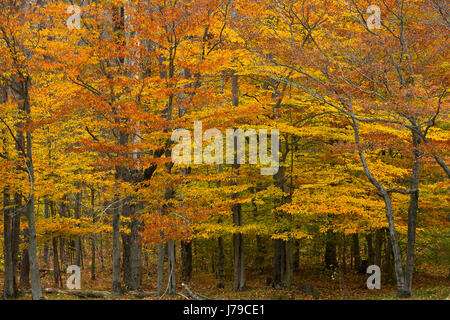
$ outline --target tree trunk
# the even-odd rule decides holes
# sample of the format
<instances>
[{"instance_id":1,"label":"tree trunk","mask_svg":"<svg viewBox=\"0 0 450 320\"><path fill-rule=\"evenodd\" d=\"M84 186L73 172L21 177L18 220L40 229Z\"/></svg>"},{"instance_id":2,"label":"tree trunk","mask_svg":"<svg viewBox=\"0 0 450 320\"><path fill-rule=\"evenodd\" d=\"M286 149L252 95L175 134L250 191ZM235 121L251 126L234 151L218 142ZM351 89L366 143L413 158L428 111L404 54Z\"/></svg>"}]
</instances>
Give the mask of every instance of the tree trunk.
<instances>
[{"instance_id":1,"label":"tree trunk","mask_svg":"<svg viewBox=\"0 0 450 320\"><path fill-rule=\"evenodd\" d=\"M55 287L62 287L62 282L60 269L58 255L58 245L57 238L54 237L52 240L53 250L53 267L54 283Z\"/></svg>"},{"instance_id":2,"label":"tree trunk","mask_svg":"<svg viewBox=\"0 0 450 320\"><path fill-rule=\"evenodd\" d=\"M274 264L272 276L273 278L273 287L278 290L283 288L283 281L282 283L283 275L283 252L285 249L285 244L283 240L279 239L275 239L273 240L274 246Z\"/></svg>"},{"instance_id":3,"label":"tree trunk","mask_svg":"<svg viewBox=\"0 0 450 320\"><path fill-rule=\"evenodd\" d=\"M326 238L325 257L325 267L328 269L333 269L337 267L337 248L336 235L330 229L329 231L328 229Z\"/></svg>"},{"instance_id":4,"label":"tree trunk","mask_svg":"<svg viewBox=\"0 0 450 320\"><path fill-rule=\"evenodd\" d=\"M233 291L242 291L245 287L245 272L244 261L243 242L243 238L241 233L233 233L234 253L234 276Z\"/></svg>"},{"instance_id":5,"label":"tree trunk","mask_svg":"<svg viewBox=\"0 0 450 320\"><path fill-rule=\"evenodd\" d=\"M104 267L104 261L103 244L103 232L100 232L100 247L99 249L100 259L102 270ZM101 196L99 193L99 197L100 207L102 203L101 200ZM105 200L105 207L107 206L107 202Z\"/></svg>"},{"instance_id":6,"label":"tree trunk","mask_svg":"<svg viewBox=\"0 0 450 320\"><path fill-rule=\"evenodd\" d=\"M218 250L217 279L217 288L224 288L224 260L223 241L223 237L219 237L218 240Z\"/></svg>"},{"instance_id":7,"label":"tree trunk","mask_svg":"<svg viewBox=\"0 0 450 320\"><path fill-rule=\"evenodd\" d=\"M26 130L26 163L28 171L30 185L31 185L29 196L26 206L26 214L28 222L29 241L28 248L30 271L32 291L32 300L38 300L42 299L42 295L39 270L37 250L37 237L35 225L35 206L34 183L34 172L32 148L32 135L30 130ZM30 122L29 118L31 113L29 99L29 92L28 92L30 81L30 77L21 82L22 84L21 98L23 101L23 110L26 114L26 124Z\"/></svg>"},{"instance_id":8,"label":"tree trunk","mask_svg":"<svg viewBox=\"0 0 450 320\"><path fill-rule=\"evenodd\" d=\"M3 197L4 227L4 245L3 243L4 251L4 282L3 295L4 299L13 298L16 294L14 287L14 277L12 248L13 244L12 239L12 219L11 215L13 209L9 208L10 204L10 195L7 188L5 188L3 193Z\"/></svg>"},{"instance_id":9,"label":"tree trunk","mask_svg":"<svg viewBox=\"0 0 450 320\"><path fill-rule=\"evenodd\" d=\"M95 235L93 232L91 235L91 280L95 280L95 265L96 259L95 261L96 253ZM95 193L94 189L91 189L91 211L92 221L95 226L96 221L95 208L94 210L95 202Z\"/></svg>"},{"instance_id":10,"label":"tree trunk","mask_svg":"<svg viewBox=\"0 0 450 320\"><path fill-rule=\"evenodd\" d=\"M298 271L300 267L300 241L297 239L295 239L294 242L294 250L293 265L294 271Z\"/></svg>"},{"instance_id":11,"label":"tree trunk","mask_svg":"<svg viewBox=\"0 0 450 320\"><path fill-rule=\"evenodd\" d=\"M45 241L44 246L44 253L43 251L45 267L48 268L49 268L50 263L49 260L49 251L48 240L47 238L52 235L46 233ZM45 199L44 202L44 217L49 219L50 215L49 203L48 199Z\"/></svg>"},{"instance_id":12,"label":"tree trunk","mask_svg":"<svg viewBox=\"0 0 450 320\"><path fill-rule=\"evenodd\" d=\"M387 278L389 278L393 279L394 266L392 256L393 258L392 246L389 231L388 229L385 229L386 233L385 242L385 272L387 276Z\"/></svg>"},{"instance_id":13,"label":"tree trunk","mask_svg":"<svg viewBox=\"0 0 450 320\"><path fill-rule=\"evenodd\" d=\"M122 243L122 262L123 280L127 288L129 287L130 279L130 239L131 235L126 233L121 233ZM129 201L124 201L124 202L122 206L122 216L128 218L130 217L130 206L128 202ZM129 228L131 224L127 223L126 223Z\"/></svg>"},{"instance_id":14,"label":"tree trunk","mask_svg":"<svg viewBox=\"0 0 450 320\"><path fill-rule=\"evenodd\" d=\"M372 237L372 232L370 232L366 235L366 239L368 248L368 257L367 262L368 260L368 265L373 265L375 262L375 254L373 246Z\"/></svg>"},{"instance_id":15,"label":"tree trunk","mask_svg":"<svg viewBox=\"0 0 450 320\"><path fill-rule=\"evenodd\" d=\"M186 282L190 282L192 274L192 242L183 240L181 242L181 248L182 270L182 281Z\"/></svg>"},{"instance_id":16,"label":"tree trunk","mask_svg":"<svg viewBox=\"0 0 450 320\"><path fill-rule=\"evenodd\" d=\"M359 241L359 236L356 232L355 234L352 234L352 247L354 262L354 266L355 270L360 271L361 269L361 259Z\"/></svg>"},{"instance_id":17,"label":"tree trunk","mask_svg":"<svg viewBox=\"0 0 450 320\"><path fill-rule=\"evenodd\" d=\"M53 267L54 285L57 287L62 287L61 269L59 259L58 242L58 238L53 235L52 236L52 241L53 263ZM50 212L52 217L55 217L55 211L54 202L50 200L49 204Z\"/></svg>"},{"instance_id":18,"label":"tree trunk","mask_svg":"<svg viewBox=\"0 0 450 320\"><path fill-rule=\"evenodd\" d=\"M255 268L257 269L259 274L263 274L265 272L264 271L265 249L263 241L263 239L260 235L256 235L256 249Z\"/></svg>"},{"instance_id":19,"label":"tree trunk","mask_svg":"<svg viewBox=\"0 0 450 320\"><path fill-rule=\"evenodd\" d=\"M77 236L75 240L75 265L81 267L82 263L81 258L82 255L81 250L82 250L81 245L81 237ZM75 192L74 214L74 218L76 219L80 219L80 215L81 197L81 192L77 192L76 194Z\"/></svg>"},{"instance_id":20,"label":"tree trunk","mask_svg":"<svg viewBox=\"0 0 450 320\"><path fill-rule=\"evenodd\" d=\"M137 291L141 289L142 267L142 246L139 240L138 227L139 229L139 221L134 217L132 217L131 222L131 227L129 243L129 255L130 253L129 262L130 271L129 273L128 288L133 291Z\"/></svg>"},{"instance_id":21,"label":"tree trunk","mask_svg":"<svg viewBox=\"0 0 450 320\"><path fill-rule=\"evenodd\" d=\"M60 244L59 247L60 253L59 251L60 257L60 263L63 271L64 270L65 270L67 266L66 256L65 247L66 240L62 237L59 238L59 239ZM66 199L66 195L64 195L60 203L59 210L59 215L60 217L64 217L65 215L65 210L66 206L65 203Z\"/></svg>"},{"instance_id":22,"label":"tree trunk","mask_svg":"<svg viewBox=\"0 0 450 320\"><path fill-rule=\"evenodd\" d=\"M164 263L165 255L164 242L160 242L162 243L159 243L158 260L157 279L157 291L158 295L162 295L163 293L164 272Z\"/></svg>"},{"instance_id":23,"label":"tree trunk","mask_svg":"<svg viewBox=\"0 0 450 320\"><path fill-rule=\"evenodd\" d=\"M391 244L392 245L388 247L393 250L392 251L394 259L394 264L397 283L398 296L401 298L406 290L402 264L402 259L399 245L393 217L393 212L391 203L389 195L385 195L384 198L387 212L387 216L389 221L389 236Z\"/></svg>"},{"instance_id":24,"label":"tree trunk","mask_svg":"<svg viewBox=\"0 0 450 320\"><path fill-rule=\"evenodd\" d=\"M286 290L290 290L291 288L293 277L293 240L290 240L285 242L285 270L283 276L283 285Z\"/></svg>"},{"instance_id":25,"label":"tree trunk","mask_svg":"<svg viewBox=\"0 0 450 320\"><path fill-rule=\"evenodd\" d=\"M22 257L20 271L20 280L19 287L23 289L27 289L30 288L30 267L28 249L24 249L22 252Z\"/></svg>"},{"instance_id":26,"label":"tree trunk","mask_svg":"<svg viewBox=\"0 0 450 320\"><path fill-rule=\"evenodd\" d=\"M341 249L340 255L341 257L341 261L340 266L341 266L340 270L344 275L347 271L346 258L346 237L344 232L342 235L342 242L340 247Z\"/></svg>"},{"instance_id":27,"label":"tree trunk","mask_svg":"<svg viewBox=\"0 0 450 320\"><path fill-rule=\"evenodd\" d=\"M13 274L14 286L14 290L18 295L18 287L17 274L19 259L19 255L20 233L20 219L22 214L21 203L21 196L19 193L15 193L14 198L15 207L14 210L14 216L12 220L12 240L13 242L11 247L12 249Z\"/></svg>"},{"instance_id":28,"label":"tree trunk","mask_svg":"<svg viewBox=\"0 0 450 320\"><path fill-rule=\"evenodd\" d=\"M112 224L113 230L113 268L112 281L113 291L114 295L121 295L122 293L120 277L120 221L119 200L116 196L114 199L115 203L114 204Z\"/></svg>"},{"instance_id":29,"label":"tree trunk","mask_svg":"<svg viewBox=\"0 0 450 320\"><path fill-rule=\"evenodd\" d=\"M168 294L172 295L176 294L176 281L175 274L176 276L175 267L176 263L175 254L175 242L173 239L169 239L167 243L168 251L168 282Z\"/></svg>"},{"instance_id":30,"label":"tree trunk","mask_svg":"<svg viewBox=\"0 0 450 320\"><path fill-rule=\"evenodd\" d=\"M17 293L14 287L15 276L14 272L13 251L14 242L13 231L13 220L12 218L14 211L10 206L11 202L8 186L3 189L3 195L4 231L4 242L3 246L4 252L4 278L3 297L6 299L14 297ZM3 85L0 85L0 104L8 101L8 94L7 87ZM8 150L8 142L6 136L3 141L3 149ZM6 132L2 129L2 134L5 136ZM7 158L7 150L5 154Z\"/></svg>"},{"instance_id":31,"label":"tree trunk","mask_svg":"<svg viewBox=\"0 0 450 320\"><path fill-rule=\"evenodd\" d=\"M104 267L104 262L103 245L103 232L101 232L100 235L100 250L99 248L100 255L100 259L102 270Z\"/></svg>"},{"instance_id":32,"label":"tree trunk","mask_svg":"<svg viewBox=\"0 0 450 320\"><path fill-rule=\"evenodd\" d=\"M382 229L376 229L375 244L375 260L374 264L380 267L381 269L382 263L381 257L382 255L382 243L383 245L382 236Z\"/></svg>"},{"instance_id":33,"label":"tree trunk","mask_svg":"<svg viewBox=\"0 0 450 320\"><path fill-rule=\"evenodd\" d=\"M408 235L405 268L405 283L406 287L404 291L399 294L402 297L410 297L412 292L412 282L414 269L415 244L417 221L417 217L419 197L419 188L420 166L420 158L423 152L421 152L418 148L420 144L420 137L413 131L412 137L414 149L413 152L414 158L413 169L412 167L410 203L408 210Z\"/></svg>"}]
</instances>

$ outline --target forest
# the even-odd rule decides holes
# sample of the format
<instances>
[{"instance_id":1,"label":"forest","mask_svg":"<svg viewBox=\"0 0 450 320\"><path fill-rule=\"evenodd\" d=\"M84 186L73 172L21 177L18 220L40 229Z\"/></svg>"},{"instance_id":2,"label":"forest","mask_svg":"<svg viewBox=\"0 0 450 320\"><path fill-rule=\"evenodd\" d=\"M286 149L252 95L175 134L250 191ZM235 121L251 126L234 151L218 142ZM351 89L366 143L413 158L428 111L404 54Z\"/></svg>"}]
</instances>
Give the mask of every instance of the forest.
<instances>
[{"instance_id":1,"label":"forest","mask_svg":"<svg viewBox=\"0 0 450 320\"><path fill-rule=\"evenodd\" d=\"M0 286L4 300L140 299L151 300L237 300L393 300L405 299L450 300L449 107L449 5L445 0L0 0Z\"/></svg>"}]
</instances>

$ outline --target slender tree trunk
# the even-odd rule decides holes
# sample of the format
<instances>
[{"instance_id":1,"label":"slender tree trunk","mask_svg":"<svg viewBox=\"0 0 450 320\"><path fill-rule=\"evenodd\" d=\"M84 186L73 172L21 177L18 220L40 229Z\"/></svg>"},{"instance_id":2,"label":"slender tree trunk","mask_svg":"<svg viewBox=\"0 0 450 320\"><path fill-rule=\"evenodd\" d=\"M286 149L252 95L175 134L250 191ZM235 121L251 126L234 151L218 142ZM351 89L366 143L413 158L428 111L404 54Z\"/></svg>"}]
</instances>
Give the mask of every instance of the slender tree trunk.
<instances>
[{"instance_id":1,"label":"slender tree trunk","mask_svg":"<svg viewBox=\"0 0 450 320\"><path fill-rule=\"evenodd\" d=\"M43 251L44 257L44 261L46 268L49 268L50 263L49 258L49 251L48 240L47 238L52 235L48 234L50 233L46 233L46 237L44 245L44 253ZM45 199L44 202L44 217L48 219L50 216L49 202L48 199Z\"/></svg>"},{"instance_id":2,"label":"slender tree trunk","mask_svg":"<svg viewBox=\"0 0 450 320\"><path fill-rule=\"evenodd\" d=\"M372 236L372 232L370 231L366 236L367 245L368 249L368 263L369 265L373 265L375 262L375 254L373 246Z\"/></svg>"},{"instance_id":3,"label":"slender tree trunk","mask_svg":"<svg viewBox=\"0 0 450 320\"><path fill-rule=\"evenodd\" d=\"M217 272L217 288L224 288L224 260L223 241L223 237L219 237L218 240L218 253Z\"/></svg>"},{"instance_id":4,"label":"slender tree trunk","mask_svg":"<svg viewBox=\"0 0 450 320\"><path fill-rule=\"evenodd\" d=\"M59 247L60 253L59 251L60 257L60 263L63 270L65 270L67 266L66 256L65 247L66 240L62 237L60 237L59 240L60 244ZM66 199L66 195L64 195L63 198L60 203L59 212L59 216L61 217L65 217L65 211L66 205L65 203Z\"/></svg>"},{"instance_id":5,"label":"slender tree trunk","mask_svg":"<svg viewBox=\"0 0 450 320\"><path fill-rule=\"evenodd\" d=\"M121 233L122 243L122 264L123 276L123 280L127 288L129 288L130 280L130 239L131 235L126 233ZM129 201L124 201L124 202L122 206L122 216L128 218L130 217L130 206L128 202ZM130 223L125 223L127 224L129 228L130 227Z\"/></svg>"},{"instance_id":6,"label":"slender tree trunk","mask_svg":"<svg viewBox=\"0 0 450 320\"><path fill-rule=\"evenodd\" d=\"M175 242L173 239L169 239L167 243L168 253L168 284L168 294L172 295L176 294L176 283L175 274L176 276L175 267L176 263L175 254Z\"/></svg>"},{"instance_id":7,"label":"slender tree trunk","mask_svg":"<svg viewBox=\"0 0 450 320\"><path fill-rule=\"evenodd\" d=\"M280 239L275 239L273 240L274 246L274 264L272 276L273 278L273 287L278 290L283 288L283 281L282 283L283 275L283 251L285 250L284 241Z\"/></svg>"},{"instance_id":8,"label":"slender tree trunk","mask_svg":"<svg viewBox=\"0 0 450 320\"><path fill-rule=\"evenodd\" d=\"M142 247L141 243L139 239L139 235L138 230L140 222L133 216L131 220L131 227L130 236L129 251L130 255L129 260L130 269L128 286L130 290L137 291L141 289L142 265Z\"/></svg>"},{"instance_id":9,"label":"slender tree trunk","mask_svg":"<svg viewBox=\"0 0 450 320\"><path fill-rule=\"evenodd\" d=\"M91 280L95 280L95 274L96 252L95 235L93 232L91 235ZM94 225L96 222L95 207L94 209L95 203L95 192L93 188L91 191L91 209L92 221Z\"/></svg>"},{"instance_id":10,"label":"slender tree trunk","mask_svg":"<svg viewBox=\"0 0 450 320\"><path fill-rule=\"evenodd\" d=\"M32 146L32 134L30 130L26 128L24 140L23 130L18 130L17 137L18 144L16 147L22 155L25 160L28 175L29 189L28 197L25 208L25 211L28 222L28 253L32 292L32 300L40 300L42 296L39 269L37 247L37 238L35 224L35 206L34 183L35 177L34 172ZM29 98L29 87L32 80L27 76L26 78L16 82L13 85L17 87L13 90L18 93L18 109L19 113L25 112L24 120L16 125L20 128L24 128L31 121L30 116L31 111Z\"/></svg>"},{"instance_id":11,"label":"slender tree trunk","mask_svg":"<svg viewBox=\"0 0 450 320\"><path fill-rule=\"evenodd\" d=\"M54 285L57 287L62 287L62 282L60 269L58 255L58 242L56 237L52 238L53 252L53 269L54 281Z\"/></svg>"},{"instance_id":12,"label":"slender tree trunk","mask_svg":"<svg viewBox=\"0 0 450 320\"><path fill-rule=\"evenodd\" d=\"M5 187L3 191L3 197L4 231L3 229L4 237L4 241L3 245L4 253L4 280L3 295L4 299L13 298L16 294L14 287L14 278L13 255L13 250L14 240L13 235L12 218L14 210L10 207L11 205L11 201L9 192L8 187ZM7 102L8 98L7 86L0 85L0 104ZM7 149L8 142L6 138L4 138L3 143L3 147L5 151ZM4 137L6 133L3 129L2 132ZM5 153L7 158L7 151Z\"/></svg>"},{"instance_id":13,"label":"slender tree trunk","mask_svg":"<svg viewBox=\"0 0 450 320\"><path fill-rule=\"evenodd\" d=\"M403 271L402 263L402 259L399 245L396 231L394 223L392 206L388 195L385 195L384 197L387 213L389 224L389 236L391 244L389 247L392 251L394 258L394 264L397 282L398 297L403 297L406 287L405 286L405 281Z\"/></svg>"},{"instance_id":14,"label":"slender tree trunk","mask_svg":"<svg viewBox=\"0 0 450 320\"><path fill-rule=\"evenodd\" d=\"M286 263L286 241L282 241L281 244L282 244L281 257L281 270L282 286L284 286L283 280L285 279Z\"/></svg>"},{"instance_id":15,"label":"slender tree trunk","mask_svg":"<svg viewBox=\"0 0 450 320\"><path fill-rule=\"evenodd\" d=\"M12 251L13 275L14 286L14 290L18 295L18 287L17 274L19 259L19 255L20 233L20 219L22 214L21 203L21 195L18 193L14 193L14 202L15 206L14 211L14 216L12 220L12 243L11 247Z\"/></svg>"},{"instance_id":16,"label":"slender tree trunk","mask_svg":"<svg viewBox=\"0 0 450 320\"><path fill-rule=\"evenodd\" d=\"M265 272L264 271L265 249L263 241L263 239L260 235L256 235L256 253L255 264L257 271L258 269L259 274L263 274Z\"/></svg>"},{"instance_id":17,"label":"slender tree trunk","mask_svg":"<svg viewBox=\"0 0 450 320\"><path fill-rule=\"evenodd\" d=\"M300 241L297 239L295 239L294 242L294 252L293 263L294 271L298 271L300 267Z\"/></svg>"},{"instance_id":18,"label":"slender tree trunk","mask_svg":"<svg viewBox=\"0 0 450 320\"><path fill-rule=\"evenodd\" d=\"M385 240L385 272L387 276L387 278L389 278L393 279L393 274L395 267L394 268L394 263L392 257L393 257L392 246L389 231L388 229L385 229L386 233Z\"/></svg>"},{"instance_id":19,"label":"slender tree trunk","mask_svg":"<svg viewBox=\"0 0 450 320\"><path fill-rule=\"evenodd\" d=\"M401 297L410 297L412 293L412 282L414 269L415 244L417 221L417 216L419 201L419 188L420 166L420 159L422 152L418 148L420 144L420 137L413 131L412 137L414 149L413 152L414 158L413 169L412 167L410 203L408 210L408 235L405 268L405 278L406 286L405 291L401 293Z\"/></svg>"},{"instance_id":20,"label":"slender tree trunk","mask_svg":"<svg viewBox=\"0 0 450 320\"><path fill-rule=\"evenodd\" d=\"M113 293L117 296L122 294L121 281L120 277L121 273L120 257L121 253L120 238L120 212L119 208L126 205L126 200L124 201L120 199L119 185L121 181L127 180L126 168L118 165L115 168L115 192L112 224L113 230L113 272L112 277ZM119 37L125 37L125 7L113 5L113 32ZM116 108L113 108L112 112L114 117L114 123L117 124L117 129L112 129L112 133L117 139L117 146L125 146L128 142L128 134L121 129L120 127L122 120L118 117ZM116 94L112 88L111 101L113 104L116 99ZM125 58L121 54L118 58L121 64L125 64ZM126 157L127 155L123 153L117 154L122 157ZM125 45L125 43L121 39L121 44Z\"/></svg>"},{"instance_id":21,"label":"slender tree trunk","mask_svg":"<svg viewBox=\"0 0 450 320\"><path fill-rule=\"evenodd\" d=\"M58 242L58 238L53 235L52 236L52 241L53 263L53 271L54 283L55 287L62 287L62 284L61 271L59 259ZM49 205L51 216L54 217L56 216L55 210L54 203L53 201L49 201Z\"/></svg>"},{"instance_id":22,"label":"slender tree trunk","mask_svg":"<svg viewBox=\"0 0 450 320\"><path fill-rule=\"evenodd\" d=\"M283 280L283 285L285 289L290 290L291 288L293 277L293 241L292 239L290 240L285 242L285 268Z\"/></svg>"},{"instance_id":23,"label":"slender tree trunk","mask_svg":"<svg viewBox=\"0 0 450 320\"><path fill-rule=\"evenodd\" d=\"M356 232L355 234L352 234L352 247L354 262L354 266L355 270L360 271L361 269L361 259L359 241L359 236Z\"/></svg>"},{"instance_id":24,"label":"slender tree trunk","mask_svg":"<svg viewBox=\"0 0 450 320\"><path fill-rule=\"evenodd\" d=\"M342 234L342 239L340 256L341 256L341 261L340 265L341 267L340 269L344 275L347 271L346 258L346 238L345 234Z\"/></svg>"},{"instance_id":25,"label":"slender tree trunk","mask_svg":"<svg viewBox=\"0 0 450 320\"><path fill-rule=\"evenodd\" d=\"M14 287L14 277L12 247L13 244L12 239L12 218L11 216L12 210L10 207L10 195L7 188L5 188L3 194L4 230L4 241L3 245L4 253L4 282L3 295L4 299L13 298L16 294Z\"/></svg>"},{"instance_id":26,"label":"slender tree trunk","mask_svg":"<svg viewBox=\"0 0 450 320\"><path fill-rule=\"evenodd\" d=\"M240 232L233 235L234 249L234 280L233 291L240 291L244 289L246 280L245 277L244 253L243 250L243 236Z\"/></svg>"},{"instance_id":27,"label":"slender tree trunk","mask_svg":"<svg viewBox=\"0 0 450 320\"><path fill-rule=\"evenodd\" d=\"M102 270L104 267L104 262L103 245L103 232L101 232L100 235L100 259Z\"/></svg>"},{"instance_id":28,"label":"slender tree trunk","mask_svg":"<svg viewBox=\"0 0 450 320\"><path fill-rule=\"evenodd\" d=\"M337 267L337 245L336 236L334 232L330 230L328 231L327 232L326 240L325 255L325 267L328 269L333 269Z\"/></svg>"},{"instance_id":29,"label":"slender tree trunk","mask_svg":"<svg viewBox=\"0 0 450 320\"><path fill-rule=\"evenodd\" d=\"M81 237L77 236L75 240L75 265L80 266L81 268L82 262L82 258ZM80 219L80 208L82 199L81 198L81 192L77 192L75 193L74 214L74 218L76 219Z\"/></svg>"},{"instance_id":30,"label":"slender tree trunk","mask_svg":"<svg viewBox=\"0 0 450 320\"><path fill-rule=\"evenodd\" d=\"M37 249L37 236L35 224L35 211L34 178L34 171L32 151L32 136L31 131L26 131L27 159L27 165L29 173L29 177L31 188L28 201L26 207L26 213L28 221L29 239L28 252L29 256L32 293L32 300L41 300L42 296ZM30 114L30 108L28 90L29 78L27 82L26 80L24 99L25 97L24 108L28 118ZM27 117L27 123L29 120Z\"/></svg>"},{"instance_id":31,"label":"slender tree trunk","mask_svg":"<svg viewBox=\"0 0 450 320\"><path fill-rule=\"evenodd\" d=\"M103 244L103 232L100 232L100 246L99 251L101 266L103 270L104 267L104 261ZM101 198L101 194L99 194L99 202L100 206L102 205ZM107 202L105 201L104 205L105 207L107 206Z\"/></svg>"},{"instance_id":32,"label":"slender tree trunk","mask_svg":"<svg viewBox=\"0 0 450 320\"><path fill-rule=\"evenodd\" d=\"M164 263L165 255L164 242L160 242L158 248L159 248L158 255L158 260L157 279L157 289L158 295L162 295L163 293L164 272Z\"/></svg>"},{"instance_id":33,"label":"slender tree trunk","mask_svg":"<svg viewBox=\"0 0 450 320\"><path fill-rule=\"evenodd\" d=\"M120 275L120 221L119 200L116 196L114 199L114 204L112 224L113 230L113 268L112 281L113 291L115 295L121 295L122 293Z\"/></svg>"},{"instance_id":34,"label":"slender tree trunk","mask_svg":"<svg viewBox=\"0 0 450 320\"><path fill-rule=\"evenodd\" d=\"M382 263L381 257L382 255L382 229L376 229L375 242L375 259L374 264L380 267L381 269Z\"/></svg>"},{"instance_id":35,"label":"slender tree trunk","mask_svg":"<svg viewBox=\"0 0 450 320\"><path fill-rule=\"evenodd\" d=\"M182 281L186 282L190 282L192 274L192 242L183 240L181 242L181 248L182 270Z\"/></svg>"}]
</instances>

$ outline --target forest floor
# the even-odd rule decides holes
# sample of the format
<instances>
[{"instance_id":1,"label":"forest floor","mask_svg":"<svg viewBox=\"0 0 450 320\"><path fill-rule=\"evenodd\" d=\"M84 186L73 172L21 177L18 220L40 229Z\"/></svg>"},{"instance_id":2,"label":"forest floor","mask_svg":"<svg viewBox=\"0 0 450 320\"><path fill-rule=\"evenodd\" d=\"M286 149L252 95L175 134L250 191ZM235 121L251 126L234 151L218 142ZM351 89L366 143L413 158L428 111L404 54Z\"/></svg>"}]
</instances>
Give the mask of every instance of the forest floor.
<instances>
[{"instance_id":1,"label":"forest floor","mask_svg":"<svg viewBox=\"0 0 450 320\"><path fill-rule=\"evenodd\" d=\"M348 272L342 278L317 268L309 268L295 272L292 290L276 290L269 286L266 286L267 276L248 272L246 290L239 292L232 292L232 281L225 282L225 288L217 289L214 275L210 273L194 273L189 286L195 292L213 299L224 300L234 299L255 300L314 300L311 288L319 295L319 299L332 300L348 299L353 300L388 300L397 299L395 282L391 279L382 279L381 290L369 290L366 286L367 275ZM412 299L440 300L450 300L450 280L446 274L434 270L420 270L415 273ZM82 277L82 290L88 290L111 291L111 270L105 268L97 271L96 280L91 281L89 270L84 270L85 277ZM149 273L143 275L143 290L152 292L156 292L156 274ZM51 300L62 300L87 299L62 293L45 293L45 298ZM150 300L184 299L182 295L171 295L165 294L160 297L156 296L144 298ZM42 287L54 287L50 273L42 277ZM130 295L124 294L123 296L110 299L138 299ZM177 287L177 292L187 295L178 280ZM18 299L31 299L29 292L21 295ZM63 274L63 285L68 275ZM3 286L0 279L0 289Z\"/></svg>"}]
</instances>

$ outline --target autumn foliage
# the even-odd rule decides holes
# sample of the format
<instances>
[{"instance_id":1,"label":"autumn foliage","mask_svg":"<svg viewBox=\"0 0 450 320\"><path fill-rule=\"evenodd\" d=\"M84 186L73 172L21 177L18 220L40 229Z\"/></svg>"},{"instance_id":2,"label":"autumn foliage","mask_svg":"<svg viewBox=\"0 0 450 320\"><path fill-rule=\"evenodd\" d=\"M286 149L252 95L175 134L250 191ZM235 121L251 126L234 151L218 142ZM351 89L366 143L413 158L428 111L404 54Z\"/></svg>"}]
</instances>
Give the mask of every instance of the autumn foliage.
<instances>
[{"instance_id":1,"label":"autumn foliage","mask_svg":"<svg viewBox=\"0 0 450 320\"><path fill-rule=\"evenodd\" d=\"M3 193L0 268L4 273L4 297L16 296L28 278L17 280L18 264L29 263L33 299L42 296L38 269L52 269L54 286L62 286L61 276L69 264L82 264L94 278L100 257L112 269L112 290L117 294L146 287L144 260L158 255L156 289L161 295L166 288L164 273L165 255L167 260L167 289L174 295L177 280L191 281L193 266L204 273L204 260L211 265L219 287L233 279L235 291L245 288L245 274L267 274L274 289L291 289L297 281L297 270L312 263L345 273L374 263L396 280L399 297L411 296L414 265L448 273L450 219L448 214L449 108L448 3L438 0L384 1L229 0L171 1L81 1L80 28L68 28L68 3L61 1L0 1L0 188ZM280 133L279 170L274 176L260 175L261 164L173 164L171 157L173 131L181 127L193 131L195 121L201 121L205 129L278 129ZM368 8L372 3L381 9L381 28L367 28Z\"/></svg>"}]
</instances>

